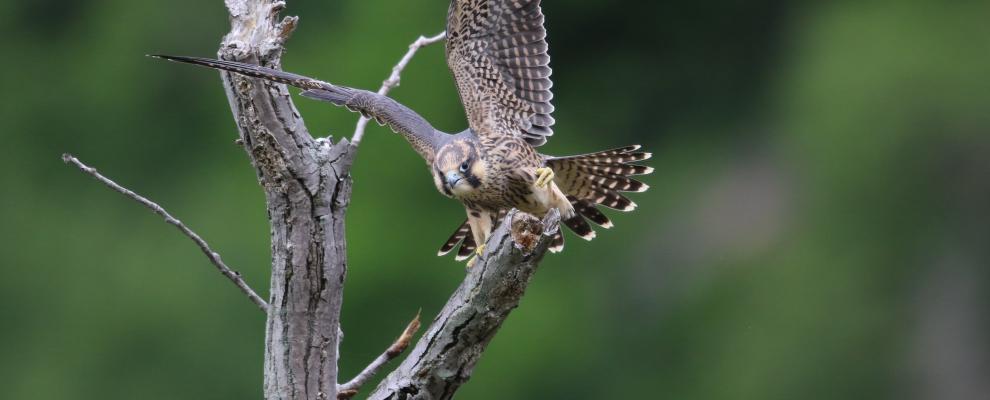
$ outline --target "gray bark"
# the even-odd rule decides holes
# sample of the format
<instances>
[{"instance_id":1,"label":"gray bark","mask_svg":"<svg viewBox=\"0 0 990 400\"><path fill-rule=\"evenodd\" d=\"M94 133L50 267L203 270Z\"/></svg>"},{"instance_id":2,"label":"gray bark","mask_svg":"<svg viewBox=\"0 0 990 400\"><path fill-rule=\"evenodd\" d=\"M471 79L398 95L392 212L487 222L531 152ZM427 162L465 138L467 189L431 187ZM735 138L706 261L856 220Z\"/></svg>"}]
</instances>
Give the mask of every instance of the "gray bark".
<instances>
[{"instance_id":1,"label":"gray bark","mask_svg":"<svg viewBox=\"0 0 990 400\"><path fill-rule=\"evenodd\" d=\"M377 400L392 399L451 399L458 388L469 379L474 367L490 341L509 314L518 304L554 234L559 228L559 216L555 209L542 221L524 213L513 211L504 220L512 223L504 223L493 233L484 258L469 270L466 277L409 355L398 368L386 377L368 398Z\"/></svg>"},{"instance_id":2,"label":"gray bark","mask_svg":"<svg viewBox=\"0 0 990 400\"><path fill-rule=\"evenodd\" d=\"M336 398L339 314L346 270L344 215L350 196L351 179L348 174L353 149L346 140L336 144L311 138L285 87L223 72L223 81L240 134L240 140L257 172L257 178L265 193L271 228L272 273L264 361L264 390L266 399L317 399ZM285 3L260 0L226 0L233 30L224 38L218 56L223 59L250 62L278 68L282 43L289 37L296 21L293 17L278 21L278 12Z\"/></svg>"},{"instance_id":3,"label":"gray bark","mask_svg":"<svg viewBox=\"0 0 990 400\"><path fill-rule=\"evenodd\" d=\"M265 193L271 228L272 278L266 329L264 372L265 399L337 399L337 359L341 335L339 320L346 266L344 217L351 193L350 165L357 148L345 139L334 145L330 140L312 139L283 85L276 85L234 74L221 73L242 143ZM522 213L510 213L511 228L505 223L494 232L485 255L473 268L406 361L371 394L371 398L449 399L457 388L468 379L480 355L510 311L516 307L560 220L554 211L544 222ZM295 26L296 18L277 19L285 2L268 0L225 0L231 17L231 31L223 40L218 56L223 59L247 62L278 68L283 44Z\"/></svg>"}]
</instances>

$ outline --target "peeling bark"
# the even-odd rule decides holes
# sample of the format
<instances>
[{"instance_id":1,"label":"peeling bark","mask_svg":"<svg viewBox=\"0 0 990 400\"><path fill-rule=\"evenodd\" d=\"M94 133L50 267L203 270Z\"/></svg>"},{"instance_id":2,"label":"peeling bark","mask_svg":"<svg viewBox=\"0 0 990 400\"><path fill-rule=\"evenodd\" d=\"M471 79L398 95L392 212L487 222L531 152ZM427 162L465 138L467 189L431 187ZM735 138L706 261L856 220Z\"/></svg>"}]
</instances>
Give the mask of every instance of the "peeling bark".
<instances>
[{"instance_id":1,"label":"peeling bark","mask_svg":"<svg viewBox=\"0 0 990 400\"><path fill-rule=\"evenodd\" d=\"M272 277L266 332L264 388L266 399L319 399L336 398L337 357L340 338L338 327L346 267L344 216L351 194L350 163L354 150L346 140L334 144L327 140L314 140L308 132L285 87L222 72L224 84L240 134L240 141L256 170L258 180L264 190L271 227ZM224 39L218 54L220 58L278 67L283 43L294 28L297 19L290 17L278 22L278 13L285 3L259 0L228 0L232 29Z\"/></svg>"}]
</instances>

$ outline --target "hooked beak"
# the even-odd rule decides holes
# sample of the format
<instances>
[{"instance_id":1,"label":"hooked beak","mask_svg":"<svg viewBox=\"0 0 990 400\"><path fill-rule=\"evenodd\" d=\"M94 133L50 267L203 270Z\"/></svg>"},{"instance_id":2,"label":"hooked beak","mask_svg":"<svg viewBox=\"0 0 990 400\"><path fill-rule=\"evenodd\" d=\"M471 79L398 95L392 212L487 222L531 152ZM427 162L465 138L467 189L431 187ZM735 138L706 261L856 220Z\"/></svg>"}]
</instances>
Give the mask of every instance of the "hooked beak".
<instances>
[{"instance_id":1,"label":"hooked beak","mask_svg":"<svg viewBox=\"0 0 990 400\"><path fill-rule=\"evenodd\" d=\"M448 188L454 188L459 181L464 178L458 173L453 171L449 171L445 177Z\"/></svg>"}]
</instances>

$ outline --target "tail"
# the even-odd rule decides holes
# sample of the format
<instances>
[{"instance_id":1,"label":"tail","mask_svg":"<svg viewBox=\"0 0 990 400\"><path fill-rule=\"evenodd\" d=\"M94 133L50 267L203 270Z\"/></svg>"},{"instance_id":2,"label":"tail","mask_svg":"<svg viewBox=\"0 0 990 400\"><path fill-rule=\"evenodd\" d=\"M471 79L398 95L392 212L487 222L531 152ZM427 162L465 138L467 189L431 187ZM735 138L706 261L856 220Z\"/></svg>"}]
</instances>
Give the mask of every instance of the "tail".
<instances>
[{"instance_id":1,"label":"tail","mask_svg":"<svg viewBox=\"0 0 990 400\"><path fill-rule=\"evenodd\" d=\"M466 219L461 225L441 247L438 252L438 256L443 256L447 254L459 244L461 244L455 256L455 261L461 261L467 259L474 253L476 246L468 221Z\"/></svg>"},{"instance_id":2,"label":"tail","mask_svg":"<svg viewBox=\"0 0 990 400\"><path fill-rule=\"evenodd\" d=\"M613 227L613 223L596 207L599 205L621 211L632 211L638 206L620 192L645 192L650 186L631 177L633 176L651 174L654 168L631 163L647 160L652 157L651 153L638 151L642 146L635 145L587 154L561 157L546 157L546 163L555 173L554 182L567 196L576 212L575 216L562 222L579 236L587 240L592 240L596 236L587 219L606 229Z\"/></svg>"},{"instance_id":3,"label":"tail","mask_svg":"<svg viewBox=\"0 0 990 400\"><path fill-rule=\"evenodd\" d=\"M175 62L197 65L220 70L228 71L251 77L263 79L279 83L287 84L305 90L310 90L329 89L330 84L304 76L257 65L224 60L194 57L163 55L150 55L148 56Z\"/></svg>"}]
</instances>

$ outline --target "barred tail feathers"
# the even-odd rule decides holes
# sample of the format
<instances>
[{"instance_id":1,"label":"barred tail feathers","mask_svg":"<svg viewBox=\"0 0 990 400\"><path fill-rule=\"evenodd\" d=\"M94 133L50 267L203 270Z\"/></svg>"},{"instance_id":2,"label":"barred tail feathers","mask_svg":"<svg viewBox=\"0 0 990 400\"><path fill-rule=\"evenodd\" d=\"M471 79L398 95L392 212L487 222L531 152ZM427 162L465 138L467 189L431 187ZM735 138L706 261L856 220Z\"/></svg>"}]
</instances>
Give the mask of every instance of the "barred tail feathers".
<instances>
[{"instance_id":1,"label":"barred tail feathers","mask_svg":"<svg viewBox=\"0 0 990 400\"><path fill-rule=\"evenodd\" d=\"M463 261L468 259L474 254L477 247L474 237L469 233L464 239L455 257L455 261Z\"/></svg>"},{"instance_id":2,"label":"barred tail feathers","mask_svg":"<svg viewBox=\"0 0 990 400\"><path fill-rule=\"evenodd\" d=\"M447 254L459 244L463 241L464 238L470 236L471 231L470 226L466 219L452 234L439 250L437 255L442 256Z\"/></svg>"},{"instance_id":3,"label":"barred tail feathers","mask_svg":"<svg viewBox=\"0 0 990 400\"><path fill-rule=\"evenodd\" d=\"M596 207L600 205L620 211L632 211L638 206L621 192L644 192L649 189L648 185L632 177L650 174L654 169L648 166L631 164L635 162L647 160L653 157L651 153L639 151L642 146L634 145L586 154L562 157L547 157L546 164L555 171L554 182L567 196L581 221L565 221L565 224L579 235L589 240L594 237L594 232L586 233L590 228L584 218L606 229L613 227L613 223Z\"/></svg>"},{"instance_id":4,"label":"barred tail feathers","mask_svg":"<svg viewBox=\"0 0 990 400\"><path fill-rule=\"evenodd\" d=\"M549 246L548 250L552 253L557 253L562 251L564 246L564 237L562 231L558 229L555 234Z\"/></svg>"}]
</instances>

